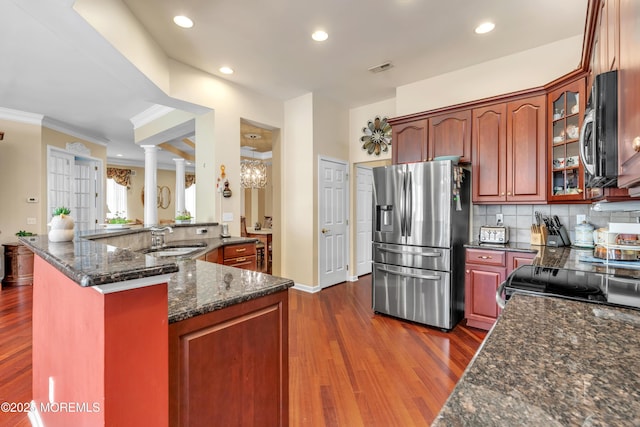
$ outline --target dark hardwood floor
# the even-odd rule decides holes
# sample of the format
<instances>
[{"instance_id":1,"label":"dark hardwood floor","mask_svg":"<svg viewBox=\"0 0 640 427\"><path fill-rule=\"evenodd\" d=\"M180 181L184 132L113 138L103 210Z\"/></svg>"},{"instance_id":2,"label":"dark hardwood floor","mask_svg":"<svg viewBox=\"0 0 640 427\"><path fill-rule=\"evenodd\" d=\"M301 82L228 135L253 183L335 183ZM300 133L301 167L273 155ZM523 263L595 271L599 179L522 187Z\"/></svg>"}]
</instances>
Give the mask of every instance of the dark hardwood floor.
<instances>
[{"instance_id":1,"label":"dark hardwood floor","mask_svg":"<svg viewBox=\"0 0 640 427\"><path fill-rule=\"evenodd\" d=\"M32 286L20 286L18 287L3 287L0 291L0 403L6 402L20 404L29 403L32 398L32 375L31 371L32 355L32 325L31 321L32 307ZM7 412L4 407L0 412L0 426L31 426L26 413L16 412Z\"/></svg>"},{"instance_id":2,"label":"dark hardwood floor","mask_svg":"<svg viewBox=\"0 0 640 427\"><path fill-rule=\"evenodd\" d=\"M290 420L292 426L429 426L434 419L486 335L485 331L465 327L463 321L449 333L380 315L374 315L371 308L371 277L367 275L354 282L341 283L313 295L291 289L289 298L290 358Z\"/></svg>"},{"instance_id":3,"label":"dark hardwood floor","mask_svg":"<svg viewBox=\"0 0 640 427\"><path fill-rule=\"evenodd\" d=\"M450 333L371 313L371 276L363 276L358 281L339 284L314 294L291 290L289 308L290 426L425 426L431 423L487 333L460 324ZM0 289L0 402L29 402L31 398L31 326L32 288L28 286ZM30 426L25 414L0 412L0 426Z\"/></svg>"}]
</instances>

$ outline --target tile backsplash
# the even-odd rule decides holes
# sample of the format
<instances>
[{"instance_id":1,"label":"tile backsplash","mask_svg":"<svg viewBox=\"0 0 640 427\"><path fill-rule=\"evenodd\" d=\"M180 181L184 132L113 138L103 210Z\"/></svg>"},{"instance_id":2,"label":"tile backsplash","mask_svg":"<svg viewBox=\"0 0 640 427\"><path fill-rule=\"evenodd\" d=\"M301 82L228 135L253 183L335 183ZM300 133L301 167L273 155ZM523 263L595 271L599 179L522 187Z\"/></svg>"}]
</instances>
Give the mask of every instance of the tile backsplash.
<instances>
[{"instance_id":1,"label":"tile backsplash","mask_svg":"<svg viewBox=\"0 0 640 427\"><path fill-rule=\"evenodd\" d=\"M501 213L505 224L509 229L511 243L529 243L531 226L535 221L534 212L538 211L547 216L557 215L569 233L572 243L575 239L574 230L577 222L576 215L586 215L588 223L592 224L595 228L606 227L611 222L636 222L640 212L601 212L592 210L589 204L557 204L553 205L473 205L472 218L472 233L471 240L478 240L480 225L496 225L496 214Z\"/></svg>"}]
</instances>

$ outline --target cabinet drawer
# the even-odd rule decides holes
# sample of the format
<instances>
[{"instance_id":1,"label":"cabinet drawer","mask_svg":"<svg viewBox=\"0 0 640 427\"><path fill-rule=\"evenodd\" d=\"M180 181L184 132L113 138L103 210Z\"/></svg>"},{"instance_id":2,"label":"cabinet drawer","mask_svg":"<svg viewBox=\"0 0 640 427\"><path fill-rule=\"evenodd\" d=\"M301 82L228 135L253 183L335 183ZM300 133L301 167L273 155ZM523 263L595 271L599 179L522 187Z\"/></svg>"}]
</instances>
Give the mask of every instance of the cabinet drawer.
<instances>
[{"instance_id":1,"label":"cabinet drawer","mask_svg":"<svg viewBox=\"0 0 640 427\"><path fill-rule=\"evenodd\" d=\"M466 262L469 263L497 266L506 266L506 251L500 251L477 249L466 249Z\"/></svg>"},{"instance_id":2,"label":"cabinet drawer","mask_svg":"<svg viewBox=\"0 0 640 427\"><path fill-rule=\"evenodd\" d=\"M245 269L250 270L256 270L257 264L257 258L255 254L250 256L246 256L229 259L225 259L223 264L228 266Z\"/></svg>"},{"instance_id":3,"label":"cabinet drawer","mask_svg":"<svg viewBox=\"0 0 640 427\"><path fill-rule=\"evenodd\" d=\"M230 245L224 246L223 251L223 257L225 261L230 258L244 257L247 256L256 255L256 245L253 241L252 243L248 243L235 245Z\"/></svg>"}]
</instances>

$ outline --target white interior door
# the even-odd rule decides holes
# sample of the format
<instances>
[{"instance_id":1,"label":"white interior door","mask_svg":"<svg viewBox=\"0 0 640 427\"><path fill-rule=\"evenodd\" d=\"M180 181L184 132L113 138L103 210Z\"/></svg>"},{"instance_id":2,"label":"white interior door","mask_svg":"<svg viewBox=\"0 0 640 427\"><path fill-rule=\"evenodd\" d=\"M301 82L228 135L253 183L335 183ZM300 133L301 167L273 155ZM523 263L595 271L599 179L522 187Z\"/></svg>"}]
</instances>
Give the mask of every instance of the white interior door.
<instances>
[{"instance_id":1,"label":"white interior door","mask_svg":"<svg viewBox=\"0 0 640 427\"><path fill-rule=\"evenodd\" d=\"M75 223L76 231L95 230L98 226L99 218L102 218L102 199L104 184L102 179L103 175L101 160L87 157L80 157L70 152L52 147L48 147L47 176L48 197L47 198L48 212L47 223L51 219L53 210L58 207L64 206L69 208Z\"/></svg>"},{"instance_id":2,"label":"white interior door","mask_svg":"<svg viewBox=\"0 0 640 427\"><path fill-rule=\"evenodd\" d=\"M95 230L98 223L98 197L101 187L99 177L99 165L97 161L85 159L75 159L74 172L75 194L74 196L75 202L73 209L75 213L73 216L77 231Z\"/></svg>"},{"instance_id":3,"label":"white interior door","mask_svg":"<svg viewBox=\"0 0 640 427\"><path fill-rule=\"evenodd\" d=\"M74 163L74 155L64 151L51 149L48 149L47 172L47 177L48 195L47 200L48 208L46 221L48 223L51 219L53 214L53 210L58 207L66 207L72 210L74 203L72 202L74 191L73 185ZM73 216L74 212L70 214Z\"/></svg>"},{"instance_id":4,"label":"white interior door","mask_svg":"<svg viewBox=\"0 0 640 427\"><path fill-rule=\"evenodd\" d=\"M319 202L318 206L319 242L319 283L322 288L346 281L348 272L348 184L347 163L336 160L320 158L319 163Z\"/></svg>"},{"instance_id":5,"label":"white interior door","mask_svg":"<svg viewBox=\"0 0 640 427\"><path fill-rule=\"evenodd\" d=\"M372 235L373 173L370 167L357 166L356 169L357 190L356 207L356 275L359 276L371 273L372 269Z\"/></svg>"}]
</instances>

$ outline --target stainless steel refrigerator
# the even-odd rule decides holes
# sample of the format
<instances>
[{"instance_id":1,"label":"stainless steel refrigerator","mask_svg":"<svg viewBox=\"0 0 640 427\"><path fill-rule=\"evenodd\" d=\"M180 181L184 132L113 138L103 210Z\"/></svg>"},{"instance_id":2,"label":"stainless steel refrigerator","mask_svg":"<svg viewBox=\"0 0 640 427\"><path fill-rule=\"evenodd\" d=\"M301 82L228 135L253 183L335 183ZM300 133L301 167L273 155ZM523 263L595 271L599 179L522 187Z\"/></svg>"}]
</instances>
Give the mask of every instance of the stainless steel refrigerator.
<instances>
[{"instance_id":1,"label":"stainless steel refrigerator","mask_svg":"<svg viewBox=\"0 0 640 427\"><path fill-rule=\"evenodd\" d=\"M469 228L469 172L447 160L380 167L373 169L374 192L373 207L373 245L372 296L374 312L392 316L447 330L452 329L464 316L464 243L468 240Z\"/></svg>"}]
</instances>

